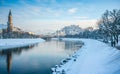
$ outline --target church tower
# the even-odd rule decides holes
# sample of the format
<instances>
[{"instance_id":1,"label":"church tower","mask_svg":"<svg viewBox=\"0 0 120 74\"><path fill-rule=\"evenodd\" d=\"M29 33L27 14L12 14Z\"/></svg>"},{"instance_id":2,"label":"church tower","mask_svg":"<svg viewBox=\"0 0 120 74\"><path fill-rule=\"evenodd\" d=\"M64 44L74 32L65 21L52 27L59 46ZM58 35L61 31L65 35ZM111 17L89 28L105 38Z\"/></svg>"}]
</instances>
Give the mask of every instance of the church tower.
<instances>
[{"instance_id":1,"label":"church tower","mask_svg":"<svg viewBox=\"0 0 120 74\"><path fill-rule=\"evenodd\" d=\"M13 27L12 16L11 10L9 10L8 20L7 25L7 31L8 33L13 31Z\"/></svg>"}]
</instances>

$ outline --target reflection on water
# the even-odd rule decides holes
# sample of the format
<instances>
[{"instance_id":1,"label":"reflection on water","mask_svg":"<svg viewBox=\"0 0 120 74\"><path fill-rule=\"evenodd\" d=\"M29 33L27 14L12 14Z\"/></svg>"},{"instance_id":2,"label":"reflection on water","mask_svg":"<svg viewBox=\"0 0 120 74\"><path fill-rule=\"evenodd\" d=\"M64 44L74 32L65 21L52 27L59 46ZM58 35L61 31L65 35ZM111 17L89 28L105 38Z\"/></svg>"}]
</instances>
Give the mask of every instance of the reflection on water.
<instances>
[{"instance_id":1,"label":"reflection on water","mask_svg":"<svg viewBox=\"0 0 120 74\"><path fill-rule=\"evenodd\" d=\"M7 63L7 69L8 73L10 73L10 69L12 60L12 56L10 52L9 54L8 52L6 61Z\"/></svg>"},{"instance_id":2,"label":"reflection on water","mask_svg":"<svg viewBox=\"0 0 120 74\"><path fill-rule=\"evenodd\" d=\"M23 50L27 50L34 47L34 45L32 45L30 46L23 47L21 48L9 49L4 50L0 51L0 56L6 56L6 58L7 70L8 74L10 74L10 72L12 61L12 53L20 54L22 51Z\"/></svg>"},{"instance_id":3,"label":"reflection on water","mask_svg":"<svg viewBox=\"0 0 120 74\"><path fill-rule=\"evenodd\" d=\"M47 41L49 42L45 42L40 44L36 46L30 46L22 48L13 49L3 50L0 51L0 74L37 74L35 73L40 74L50 74L52 73L50 69L52 67L56 65L57 64L59 64L62 59L67 57L72 54L79 48L80 42L72 42L66 41L64 42L60 41L62 42L56 41Z\"/></svg>"}]
</instances>

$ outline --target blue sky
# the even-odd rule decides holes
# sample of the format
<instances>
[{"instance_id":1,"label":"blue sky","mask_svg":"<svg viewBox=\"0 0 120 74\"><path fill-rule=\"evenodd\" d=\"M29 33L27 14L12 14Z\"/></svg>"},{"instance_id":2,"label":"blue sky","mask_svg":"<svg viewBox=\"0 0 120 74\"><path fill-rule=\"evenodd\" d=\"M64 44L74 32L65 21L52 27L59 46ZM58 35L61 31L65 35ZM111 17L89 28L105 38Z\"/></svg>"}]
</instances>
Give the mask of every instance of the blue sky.
<instances>
[{"instance_id":1,"label":"blue sky","mask_svg":"<svg viewBox=\"0 0 120 74\"><path fill-rule=\"evenodd\" d=\"M96 27L96 22L101 16L105 11L106 10L119 9L120 7L120 0L0 0L0 23L2 23L6 24L7 22L7 18L9 10L10 9L12 10L13 18L13 22L14 26L16 26L28 31L39 32L37 33L43 32L47 32L54 31L68 25L74 24L78 25L83 28L85 28L89 26Z\"/></svg>"}]
</instances>

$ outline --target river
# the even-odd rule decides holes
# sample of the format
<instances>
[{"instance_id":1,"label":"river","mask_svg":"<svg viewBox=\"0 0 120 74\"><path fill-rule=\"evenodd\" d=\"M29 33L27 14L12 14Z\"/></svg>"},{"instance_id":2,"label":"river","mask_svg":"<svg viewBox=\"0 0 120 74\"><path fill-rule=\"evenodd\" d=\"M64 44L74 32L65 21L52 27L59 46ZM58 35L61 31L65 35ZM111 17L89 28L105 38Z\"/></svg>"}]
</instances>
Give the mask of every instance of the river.
<instances>
[{"instance_id":1,"label":"river","mask_svg":"<svg viewBox=\"0 0 120 74\"><path fill-rule=\"evenodd\" d=\"M54 67L56 66L54 65L59 65L61 60L66 58L73 54L75 52L80 48L79 45L81 45L81 42L62 41L48 41L41 43L34 46L21 48L11 49L5 50L1 50L0 53L0 74L52 74L51 68Z\"/></svg>"}]
</instances>

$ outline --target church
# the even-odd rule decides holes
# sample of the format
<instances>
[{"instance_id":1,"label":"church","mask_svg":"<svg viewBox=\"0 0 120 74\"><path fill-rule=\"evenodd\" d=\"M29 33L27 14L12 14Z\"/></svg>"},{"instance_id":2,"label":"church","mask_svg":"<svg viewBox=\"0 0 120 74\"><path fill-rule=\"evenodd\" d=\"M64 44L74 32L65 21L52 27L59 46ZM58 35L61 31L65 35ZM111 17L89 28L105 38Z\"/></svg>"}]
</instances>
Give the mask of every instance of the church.
<instances>
[{"instance_id":1,"label":"church","mask_svg":"<svg viewBox=\"0 0 120 74\"><path fill-rule=\"evenodd\" d=\"M7 32L9 33L13 31L13 25L12 18L12 14L11 9L9 12L7 25Z\"/></svg>"},{"instance_id":2,"label":"church","mask_svg":"<svg viewBox=\"0 0 120 74\"><path fill-rule=\"evenodd\" d=\"M7 24L7 28L5 29L3 29L3 37L6 33L10 38L10 36L13 30L13 26L12 17L12 13L10 9L9 11Z\"/></svg>"},{"instance_id":3,"label":"church","mask_svg":"<svg viewBox=\"0 0 120 74\"><path fill-rule=\"evenodd\" d=\"M31 32L28 32L24 31L21 29L17 27L15 27L13 26L12 13L10 9L9 11L7 23L7 25L0 25L1 26L7 26L3 28L3 27L0 28L1 32L0 30L0 38L36 38L37 37L38 39L39 35L31 34Z\"/></svg>"}]
</instances>

